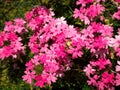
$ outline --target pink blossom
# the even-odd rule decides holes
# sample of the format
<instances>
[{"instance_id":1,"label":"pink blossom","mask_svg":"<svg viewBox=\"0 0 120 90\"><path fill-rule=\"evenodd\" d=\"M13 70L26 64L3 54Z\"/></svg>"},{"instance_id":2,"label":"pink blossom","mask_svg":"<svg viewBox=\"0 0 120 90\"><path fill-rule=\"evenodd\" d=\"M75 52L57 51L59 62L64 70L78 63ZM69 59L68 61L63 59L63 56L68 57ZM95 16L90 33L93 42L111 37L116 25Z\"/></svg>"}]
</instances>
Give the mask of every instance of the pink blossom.
<instances>
[{"instance_id":1,"label":"pink blossom","mask_svg":"<svg viewBox=\"0 0 120 90\"><path fill-rule=\"evenodd\" d=\"M35 72L34 71L30 72L31 71L25 71L25 74L27 75L22 76L23 80L24 80L28 83L31 84L32 83L32 79L36 78L35 77Z\"/></svg>"},{"instance_id":2,"label":"pink blossom","mask_svg":"<svg viewBox=\"0 0 120 90\"><path fill-rule=\"evenodd\" d=\"M90 64L88 64L87 67L86 66L84 70L83 70L86 74L86 76L90 77L90 74L94 74L95 70L95 68L94 70Z\"/></svg>"},{"instance_id":3,"label":"pink blossom","mask_svg":"<svg viewBox=\"0 0 120 90\"><path fill-rule=\"evenodd\" d=\"M113 18L118 19L116 20L120 20L120 10L117 11L117 12L113 14Z\"/></svg>"},{"instance_id":4,"label":"pink blossom","mask_svg":"<svg viewBox=\"0 0 120 90\"><path fill-rule=\"evenodd\" d=\"M110 65L111 67L111 62L110 61L103 58L102 58L97 61L96 62L96 66L100 67L99 68L99 70L105 69L107 65Z\"/></svg>"},{"instance_id":5,"label":"pink blossom","mask_svg":"<svg viewBox=\"0 0 120 90\"><path fill-rule=\"evenodd\" d=\"M120 74L118 73L117 73L115 82L117 87L118 86L120 85Z\"/></svg>"},{"instance_id":6,"label":"pink blossom","mask_svg":"<svg viewBox=\"0 0 120 90\"><path fill-rule=\"evenodd\" d=\"M85 5L93 2L93 0L78 0L76 3L76 5L82 4L82 6L87 6Z\"/></svg>"},{"instance_id":7,"label":"pink blossom","mask_svg":"<svg viewBox=\"0 0 120 90\"><path fill-rule=\"evenodd\" d=\"M27 12L25 16L25 19L28 21L32 18L33 14L32 16L32 12Z\"/></svg>"},{"instance_id":8,"label":"pink blossom","mask_svg":"<svg viewBox=\"0 0 120 90\"><path fill-rule=\"evenodd\" d=\"M14 30L14 26L12 21L9 21L5 23L4 31L13 31Z\"/></svg>"},{"instance_id":9,"label":"pink blossom","mask_svg":"<svg viewBox=\"0 0 120 90\"><path fill-rule=\"evenodd\" d=\"M39 75L35 77L35 79L37 82L36 81L35 86L38 86L42 88L42 86L43 88L46 83L47 79L47 75Z\"/></svg>"},{"instance_id":10,"label":"pink blossom","mask_svg":"<svg viewBox=\"0 0 120 90\"><path fill-rule=\"evenodd\" d=\"M119 3L120 3L120 0L114 0Z\"/></svg>"},{"instance_id":11,"label":"pink blossom","mask_svg":"<svg viewBox=\"0 0 120 90\"><path fill-rule=\"evenodd\" d=\"M105 86L105 85L102 81L98 81L98 89L100 90L104 90Z\"/></svg>"},{"instance_id":12,"label":"pink blossom","mask_svg":"<svg viewBox=\"0 0 120 90\"><path fill-rule=\"evenodd\" d=\"M113 73L111 74L107 73L109 72L104 72L102 75L102 82L104 82L105 84L112 83L110 84L114 85L114 74Z\"/></svg>"},{"instance_id":13,"label":"pink blossom","mask_svg":"<svg viewBox=\"0 0 120 90\"><path fill-rule=\"evenodd\" d=\"M118 66L117 64L116 67L116 71L119 72L120 70L120 61L117 61Z\"/></svg>"},{"instance_id":14,"label":"pink blossom","mask_svg":"<svg viewBox=\"0 0 120 90\"><path fill-rule=\"evenodd\" d=\"M26 23L23 19L19 18L18 18L14 19L14 21L15 25L22 26Z\"/></svg>"},{"instance_id":15,"label":"pink blossom","mask_svg":"<svg viewBox=\"0 0 120 90\"><path fill-rule=\"evenodd\" d=\"M91 78L90 76L89 78L90 80L87 81L88 85L98 86L97 85L97 79L99 78L98 75L95 75Z\"/></svg>"},{"instance_id":16,"label":"pink blossom","mask_svg":"<svg viewBox=\"0 0 120 90\"><path fill-rule=\"evenodd\" d=\"M102 13L105 9L102 5L98 4L96 5L92 5L87 9L86 14L88 17L93 18L99 15L99 14L103 14Z\"/></svg>"},{"instance_id":17,"label":"pink blossom","mask_svg":"<svg viewBox=\"0 0 120 90\"><path fill-rule=\"evenodd\" d=\"M24 26L26 22L21 18L17 18L13 20L15 21L14 22L10 21L6 22L6 24L4 30L4 31L9 32L15 32L16 33L17 31L18 34L22 34L26 32L27 32L27 28L26 30Z\"/></svg>"}]
</instances>

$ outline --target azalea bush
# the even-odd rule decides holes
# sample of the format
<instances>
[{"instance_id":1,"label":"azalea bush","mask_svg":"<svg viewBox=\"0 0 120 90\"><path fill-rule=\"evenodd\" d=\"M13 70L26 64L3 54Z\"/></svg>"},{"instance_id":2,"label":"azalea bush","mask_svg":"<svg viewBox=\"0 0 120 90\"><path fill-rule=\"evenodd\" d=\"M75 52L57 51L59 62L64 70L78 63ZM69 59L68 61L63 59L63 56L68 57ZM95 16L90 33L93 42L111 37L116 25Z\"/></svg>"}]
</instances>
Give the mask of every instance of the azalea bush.
<instances>
[{"instance_id":1,"label":"azalea bush","mask_svg":"<svg viewBox=\"0 0 120 90\"><path fill-rule=\"evenodd\" d=\"M76 0L72 8L68 6L72 13L67 13L73 16L57 16L57 9L54 9L55 6L48 8L45 6L37 6L32 9L25 14L24 18L15 18L14 20L6 22L4 28L0 33L0 56L1 62L7 61L14 62L19 61L23 67L22 80L31 85L31 89L37 88L40 89L62 89L60 88L73 90L77 89L88 90L114 90L119 88L120 82L120 40L120 26L119 22L120 18L120 9L119 5L120 1L118 0ZM12 64L15 69L21 69L16 64ZM109 7L113 8L109 10Z\"/></svg>"}]
</instances>

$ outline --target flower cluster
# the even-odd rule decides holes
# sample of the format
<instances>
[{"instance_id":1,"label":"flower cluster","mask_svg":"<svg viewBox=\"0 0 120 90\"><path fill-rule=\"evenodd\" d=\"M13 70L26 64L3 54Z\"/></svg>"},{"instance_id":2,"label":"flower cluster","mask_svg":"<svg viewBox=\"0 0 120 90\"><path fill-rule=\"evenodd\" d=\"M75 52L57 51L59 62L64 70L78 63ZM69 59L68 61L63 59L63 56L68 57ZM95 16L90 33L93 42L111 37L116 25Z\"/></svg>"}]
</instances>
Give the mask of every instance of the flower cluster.
<instances>
[{"instance_id":1,"label":"flower cluster","mask_svg":"<svg viewBox=\"0 0 120 90\"><path fill-rule=\"evenodd\" d=\"M0 59L4 60L5 59L11 56L11 57L16 58L17 58L17 55L23 53L24 53L24 47L22 43L21 44L21 39L16 33L11 31L10 32L2 31L4 32L0 32ZM10 27L6 30L10 30L11 28Z\"/></svg>"},{"instance_id":2,"label":"flower cluster","mask_svg":"<svg viewBox=\"0 0 120 90\"><path fill-rule=\"evenodd\" d=\"M113 87L115 83L114 80L114 73L113 73L110 71L109 71L111 67L112 64L111 63L109 59L104 58L100 58L97 60L92 60L91 59L90 64L87 65L87 67L85 67L84 72L85 72L87 77L88 77L89 80L87 81L88 85L91 85L98 88L98 90L103 90L108 89L112 90L115 88Z\"/></svg>"},{"instance_id":3,"label":"flower cluster","mask_svg":"<svg viewBox=\"0 0 120 90\"><path fill-rule=\"evenodd\" d=\"M10 21L6 22L5 25L4 31L9 32L14 32L20 34L22 34L28 31L27 30L25 27L25 23L26 23L23 19L19 18L18 18L13 21L15 22Z\"/></svg>"},{"instance_id":4,"label":"flower cluster","mask_svg":"<svg viewBox=\"0 0 120 90\"><path fill-rule=\"evenodd\" d=\"M90 52L95 54L96 55L100 55L106 53L108 53L106 52L108 48L109 39L112 37L113 32L112 34L113 30L114 29L110 26L101 24L102 23L97 23L93 22L92 24L87 27L87 28L82 30L81 33L82 34L81 37L85 44L86 49L90 49Z\"/></svg>"},{"instance_id":5,"label":"flower cluster","mask_svg":"<svg viewBox=\"0 0 120 90\"><path fill-rule=\"evenodd\" d=\"M63 17L59 18L55 18L53 17L54 13L52 11L48 10L44 7L36 7L31 11L26 14L27 26L28 27L33 31L33 35L30 38L28 45L29 46L31 51L34 55L34 56L30 61L26 63L26 67L25 74L23 77L23 80L27 81L28 83L32 83L33 79L35 82L35 86L40 86L41 88L45 86L45 85L49 85L53 82L56 82L57 78L62 76L64 71L69 70L71 65L70 59L69 55L66 50L66 42L71 39L75 37L77 34L77 32L73 26L69 26Z\"/></svg>"},{"instance_id":6,"label":"flower cluster","mask_svg":"<svg viewBox=\"0 0 120 90\"><path fill-rule=\"evenodd\" d=\"M90 24L90 22L94 20L96 16L100 15L104 12L102 11L105 11L105 7L104 6L100 4L100 2L104 2L106 0L94 0L96 1L92 0L78 0L76 3L76 5L81 5L79 9L76 8L74 11L74 15L72 15L76 18L78 18L86 24Z\"/></svg>"},{"instance_id":7,"label":"flower cluster","mask_svg":"<svg viewBox=\"0 0 120 90\"><path fill-rule=\"evenodd\" d=\"M25 48L22 43L22 38L18 36L21 35L26 32L27 32L27 30L24 26L26 22L22 19L20 18L18 18L13 21L15 22L10 21L6 22L5 25L4 31L0 32L0 59L4 60L5 59L11 56L11 57L16 58L17 58L17 55L25 53L24 52L24 48Z\"/></svg>"}]
</instances>

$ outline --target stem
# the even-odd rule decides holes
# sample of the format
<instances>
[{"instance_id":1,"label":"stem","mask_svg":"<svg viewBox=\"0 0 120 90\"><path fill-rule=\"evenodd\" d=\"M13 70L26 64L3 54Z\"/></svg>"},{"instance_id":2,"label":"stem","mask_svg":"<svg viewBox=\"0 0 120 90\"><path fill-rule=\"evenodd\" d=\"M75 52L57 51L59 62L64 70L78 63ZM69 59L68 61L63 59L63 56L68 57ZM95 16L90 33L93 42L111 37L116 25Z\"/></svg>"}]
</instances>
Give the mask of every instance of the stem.
<instances>
[{"instance_id":1,"label":"stem","mask_svg":"<svg viewBox=\"0 0 120 90\"><path fill-rule=\"evenodd\" d=\"M73 11L71 7L69 5L68 7L73 14Z\"/></svg>"},{"instance_id":2,"label":"stem","mask_svg":"<svg viewBox=\"0 0 120 90\"><path fill-rule=\"evenodd\" d=\"M31 83L30 86L30 90L33 90L33 87Z\"/></svg>"},{"instance_id":3,"label":"stem","mask_svg":"<svg viewBox=\"0 0 120 90\"><path fill-rule=\"evenodd\" d=\"M49 86L49 90L52 90L52 86L50 84Z\"/></svg>"}]
</instances>

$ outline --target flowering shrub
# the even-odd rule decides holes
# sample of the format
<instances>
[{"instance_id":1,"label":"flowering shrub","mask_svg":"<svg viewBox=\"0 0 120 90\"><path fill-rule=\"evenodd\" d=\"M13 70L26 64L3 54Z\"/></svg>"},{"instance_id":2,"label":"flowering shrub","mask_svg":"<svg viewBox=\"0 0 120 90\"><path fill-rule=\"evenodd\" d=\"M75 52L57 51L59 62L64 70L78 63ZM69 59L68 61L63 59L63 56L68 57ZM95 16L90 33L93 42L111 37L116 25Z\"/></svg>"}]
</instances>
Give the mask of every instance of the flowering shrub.
<instances>
[{"instance_id":1,"label":"flowering shrub","mask_svg":"<svg viewBox=\"0 0 120 90\"><path fill-rule=\"evenodd\" d=\"M38 6L25 14L25 20L18 18L11 21L6 22L4 30L0 32L0 60L4 60L11 57L11 58L15 59L21 55L26 55L26 49L29 48L29 52L32 52L32 57L27 61L25 65L26 67L22 79L28 83L28 84L32 84L41 88L48 86L56 82L58 78L62 78L65 72L71 69L74 64L74 61L77 59L81 60L86 53L90 53L88 63L80 69L81 73L83 72L87 79L87 84L93 87L98 90L107 90L105 89L114 90L114 86L120 86L120 63L119 59L120 55L120 28L117 28L118 33L115 36L113 25L105 24L105 20L104 13L106 9L104 6L105 0L79 0L75 3L80 8L75 8L74 12L73 17L81 20L85 27L80 30L76 27L72 25L68 25L64 17L56 18L54 13L52 10L42 6ZM112 15L112 19L120 20L120 14L119 10ZM119 3L119 0L116 0L116 3Z\"/></svg>"}]
</instances>

